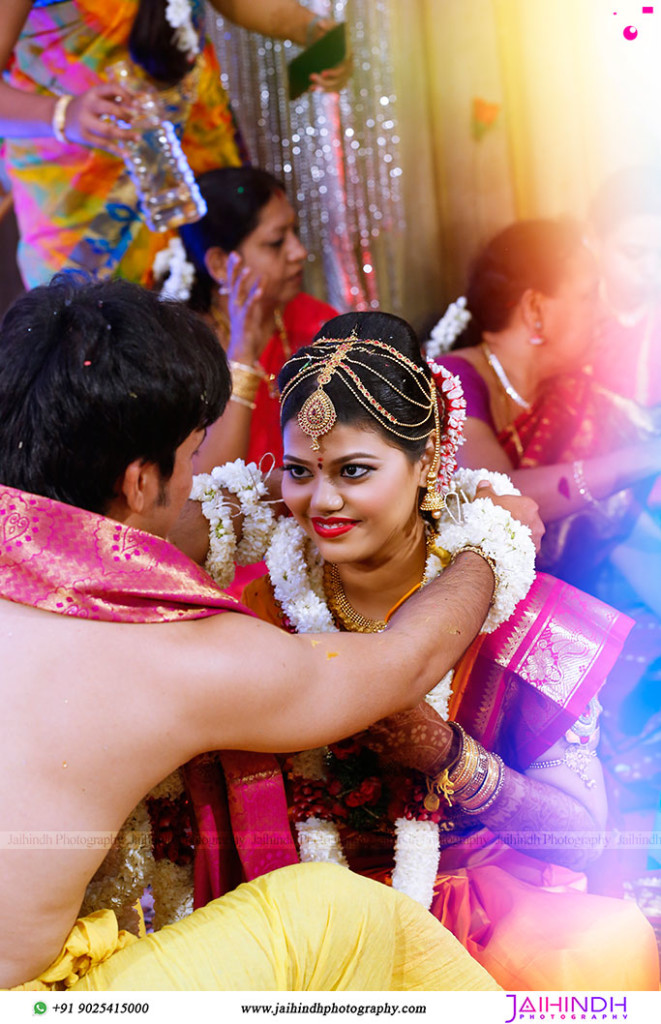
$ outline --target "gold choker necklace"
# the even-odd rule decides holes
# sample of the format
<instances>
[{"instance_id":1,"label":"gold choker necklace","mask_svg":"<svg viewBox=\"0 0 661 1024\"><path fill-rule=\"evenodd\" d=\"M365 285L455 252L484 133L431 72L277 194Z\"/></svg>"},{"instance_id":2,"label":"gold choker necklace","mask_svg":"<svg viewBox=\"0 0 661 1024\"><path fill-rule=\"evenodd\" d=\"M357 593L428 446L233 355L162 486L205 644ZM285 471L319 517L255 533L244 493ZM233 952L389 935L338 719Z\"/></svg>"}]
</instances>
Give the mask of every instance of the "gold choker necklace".
<instances>
[{"instance_id":1,"label":"gold choker necklace","mask_svg":"<svg viewBox=\"0 0 661 1024\"><path fill-rule=\"evenodd\" d=\"M381 632L386 628L388 618L416 591L422 586L423 580L406 593L389 611L386 620L369 619L355 610L347 598L337 566L333 563L325 562L323 569L323 588L326 595L328 607L336 623L349 632L374 633ZM430 553L435 553L445 567L451 559L447 552L437 546L435 531L428 528L425 539L426 550L425 567Z\"/></svg>"},{"instance_id":2,"label":"gold choker necklace","mask_svg":"<svg viewBox=\"0 0 661 1024\"><path fill-rule=\"evenodd\" d=\"M326 562L323 571L323 585L327 598L328 607L335 621L347 631L365 633L375 633L383 631L386 627L386 621L366 618L356 611L347 599L337 566L335 564Z\"/></svg>"}]
</instances>

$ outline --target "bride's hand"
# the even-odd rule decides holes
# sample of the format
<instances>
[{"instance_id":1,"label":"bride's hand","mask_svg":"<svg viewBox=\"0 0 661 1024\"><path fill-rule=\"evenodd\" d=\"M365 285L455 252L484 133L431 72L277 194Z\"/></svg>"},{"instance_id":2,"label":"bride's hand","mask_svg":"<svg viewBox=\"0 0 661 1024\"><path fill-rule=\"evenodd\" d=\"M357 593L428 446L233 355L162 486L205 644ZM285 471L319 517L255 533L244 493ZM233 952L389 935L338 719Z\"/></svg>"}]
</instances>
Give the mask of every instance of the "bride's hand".
<instances>
[{"instance_id":1,"label":"bride's hand","mask_svg":"<svg viewBox=\"0 0 661 1024\"><path fill-rule=\"evenodd\" d=\"M487 481L482 481L477 485L475 498L488 498L494 504L503 508L530 530L532 539L535 546L535 551L539 551L542 538L546 528L539 515L539 507L533 499L522 496L509 495L497 496Z\"/></svg>"},{"instance_id":2,"label":"bride's hand","mask_svg":"<svg viewBox=\"0 0 661 1024\"><path fill-rule=\"evenodd\" d=\"M430 776L437 775L450 761L451 750L455 734L450 725L426 702L422 701L415 708L395 714L377 722L367 730L362 738L364 744L378 754L383 763L395 764L414 769Z\"/></svg>"}]
</instances>

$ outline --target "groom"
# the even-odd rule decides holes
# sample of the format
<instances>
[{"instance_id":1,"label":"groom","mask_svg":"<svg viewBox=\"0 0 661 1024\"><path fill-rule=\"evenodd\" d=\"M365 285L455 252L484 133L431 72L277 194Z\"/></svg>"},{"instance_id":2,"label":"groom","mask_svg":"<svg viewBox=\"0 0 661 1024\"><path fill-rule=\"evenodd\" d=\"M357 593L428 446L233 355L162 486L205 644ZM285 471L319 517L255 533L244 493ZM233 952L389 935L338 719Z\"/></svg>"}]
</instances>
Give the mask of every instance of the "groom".
<instances>
[{"instance_id":1,"label":"groom","mask_svg":"<svg viewBox=\"0 0 661 1024\"><path fill-rule=\"evenodd\" d=\"M191 313L124 282L78 285L66 279L28 293L8 312L0 333L0 659L5 683L0 767L2 820L21 835L62 833L114 834L144 794L181 764L204 751L222 748L277 751L314 747L347 736L392 713L415 705L458 659L483 622L493 590L492 570L475 551L462 553L442 577L406 604L383 635L291 636L253 618L216 588L204 571L166 541L191 491L191 462L205 429L221 415L231 390L226 360L211 330ZM71 850L36 845L20 856L4 843L1 859L0 987L12 987L41 976L33 987L72 985L84 972L67 942L89 880L103 859L104 846L81 845ZM263 953L270 934L263 933L248 987L370 987L361 976L275 981ZM171 976L133 975L130 939L116 932L100 957L123 967L109 987L170 987ZM349 873L322 867L334 875L330 884L312 880L303 930L322 919L319 942L329 944L326 921ZM359 932L370 900L382 908L397 895L351 875L352 894L341 914ZM436 921L424 914L426 968L422 987L439 988L448 963ZM286 920L287 892L298 887L309 865L275 871L278 921ZM536 531L539 525L533 502L508 498L508 507ZM182 987L228 987L227 975L209 982L183 975ZM207 913L208 907L166 932L174 944L178 928ZM208 946L209 934L196 941L193 924L184 942ZM387 958L365 948L362 966ZM96 923L87 919L75 935L92 933ZM304 934L301 948L313 949L310 937ZM405 984L417 986L414 966ZM94 959L86 983L94 987ZM491 987L484 975L474 987Z\"/></svg>"}]
</instances>

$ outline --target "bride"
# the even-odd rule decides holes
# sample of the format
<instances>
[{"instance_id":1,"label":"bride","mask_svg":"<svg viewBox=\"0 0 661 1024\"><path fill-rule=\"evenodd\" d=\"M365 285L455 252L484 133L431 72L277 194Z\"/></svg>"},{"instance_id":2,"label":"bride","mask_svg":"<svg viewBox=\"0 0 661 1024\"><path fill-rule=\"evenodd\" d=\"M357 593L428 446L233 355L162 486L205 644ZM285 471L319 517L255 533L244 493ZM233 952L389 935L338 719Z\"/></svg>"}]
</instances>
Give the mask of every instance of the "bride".
<instances>
[{"instance_id":1,"label":"bride","mask_svg":"<svg viewBox=\"0 0 661 1024\"><path fill-rule=\"evenodd\" d=\"M292 632L381 631L396 608L447 565L456 551L471 545L492 563L496 580L494 600L481 635L422 705L328 749L297 754L286 760L286 783L270 756L231 752L221 754L234 839L245 877L297 860L334 860L399 888L428 906L505 989L657 989L658 961L653 932L635 904L586 894L582 869L598 852L607 813L598 755L598 693L631 624L607 606L548 576L533 577L534 550L528 533L503 510L480 497L483 479L499 494L516 493L504 475L454 470L464 413L460 387L448 371L438 392L409 325L396 317L375 312L334 317L314 342L287 361L279 377L284 447L282 496L292 516L275 521L270 513L244 530L244 542L256 558L259 538L266 541L267 576L249 585L243 599L258 615ZM212 523L209 569L226 561L219 497L221 489L235 490L245 513L256 489L248 468L234 464L197 479L194 492Z\"/></svg>"}]
</instances>

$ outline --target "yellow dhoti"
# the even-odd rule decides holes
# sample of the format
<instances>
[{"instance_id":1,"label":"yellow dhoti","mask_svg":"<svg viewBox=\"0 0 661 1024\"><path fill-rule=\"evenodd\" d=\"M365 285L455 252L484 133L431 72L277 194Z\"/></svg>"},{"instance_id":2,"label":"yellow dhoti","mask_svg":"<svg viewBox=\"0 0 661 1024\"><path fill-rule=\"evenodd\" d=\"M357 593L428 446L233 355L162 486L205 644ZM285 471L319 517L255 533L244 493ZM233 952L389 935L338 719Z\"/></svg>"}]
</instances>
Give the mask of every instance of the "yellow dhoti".
<instances>
[{"instance_id":1,"label":"yellow dhoti","mask_svg":"<svg viewBox=\"0 0 661 1024\"><path fill-rule=\"evenodd\" d=\"M396 891L332 864L303 864L280 869L241 886L174 925L141 939L114 931L116 950L112 950L113 936L108 933L110 911L101 911L77 922L61 955L40 978L19 988L68 988L75 991L216 990L257 991L371 991L498 990L498 986L445 928L421 906Z\"/></svg>"}]
</instances>

